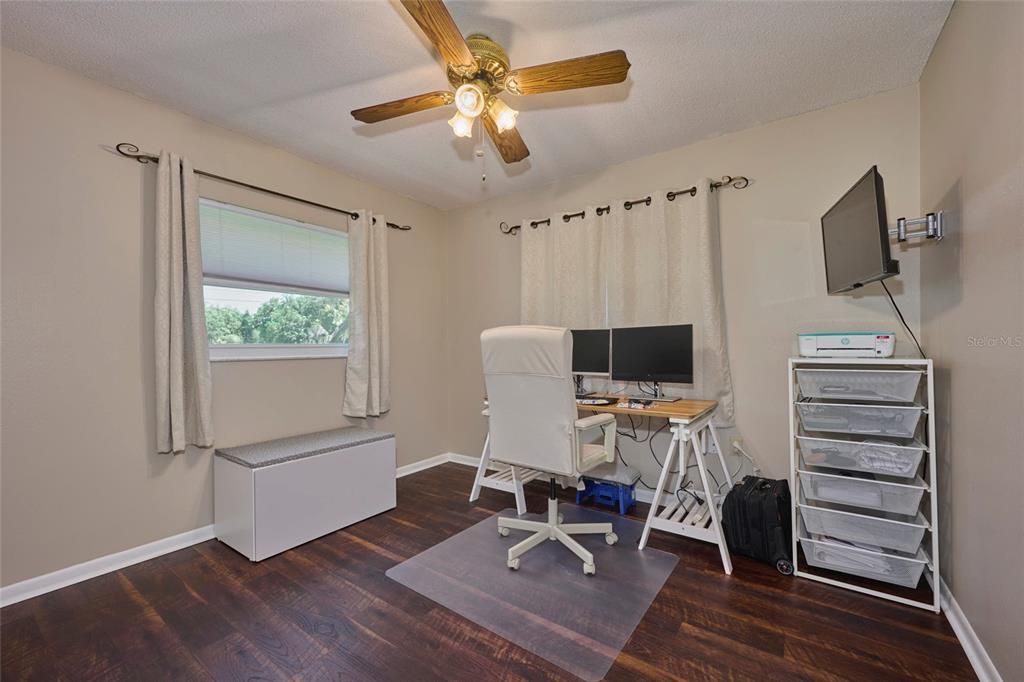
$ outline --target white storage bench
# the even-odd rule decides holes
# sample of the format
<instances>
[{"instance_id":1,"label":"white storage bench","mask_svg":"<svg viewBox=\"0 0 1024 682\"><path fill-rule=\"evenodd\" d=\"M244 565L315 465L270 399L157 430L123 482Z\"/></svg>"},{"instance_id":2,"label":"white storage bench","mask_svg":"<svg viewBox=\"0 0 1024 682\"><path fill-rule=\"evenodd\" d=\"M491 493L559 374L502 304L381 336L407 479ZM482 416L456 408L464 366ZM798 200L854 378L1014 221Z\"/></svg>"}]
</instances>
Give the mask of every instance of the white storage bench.
<instances>
[{"instance_id":1,"label":"white storage bench","mask_svg":"<svg viewBox=\"0 0 1024 682\"><path fill-rule=\"evenodd\" d=\"M215 529L217 538L253 561L259 561L392 508L396 506L396 467L394 434L351 427L291 437L249 445L216 450L214 464Z\"/></svg>"}]
</instances>

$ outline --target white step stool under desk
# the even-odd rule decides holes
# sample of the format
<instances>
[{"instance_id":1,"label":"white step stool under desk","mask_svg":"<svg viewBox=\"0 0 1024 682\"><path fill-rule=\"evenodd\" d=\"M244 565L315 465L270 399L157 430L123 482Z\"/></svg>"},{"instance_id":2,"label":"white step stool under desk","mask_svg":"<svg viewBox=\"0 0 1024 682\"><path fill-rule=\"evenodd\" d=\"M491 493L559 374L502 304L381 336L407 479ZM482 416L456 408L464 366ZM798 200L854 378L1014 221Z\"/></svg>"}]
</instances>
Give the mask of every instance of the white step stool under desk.
<instances>
[{"instance_id":1,"label":"white step stool under desk","mask_svg":"<svg viewBox=\"0 0 1024 682\"><path fill-rule=\"evenodd\" d=\"M214 461L215 530L217 538L253 561L259 561L395 507L396 503L395 435L386 432L350 427L216 450Z\"/></svg>"}]
</instances>

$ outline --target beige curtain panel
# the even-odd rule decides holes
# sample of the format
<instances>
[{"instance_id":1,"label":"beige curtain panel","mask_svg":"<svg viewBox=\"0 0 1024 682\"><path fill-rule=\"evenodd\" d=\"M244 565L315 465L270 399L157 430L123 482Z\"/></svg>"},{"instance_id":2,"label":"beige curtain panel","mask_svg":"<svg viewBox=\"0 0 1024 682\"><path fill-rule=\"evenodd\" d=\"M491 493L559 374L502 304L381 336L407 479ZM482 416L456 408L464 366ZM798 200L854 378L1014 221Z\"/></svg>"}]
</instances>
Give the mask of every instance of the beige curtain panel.
<instances>
[{"instance_id":1,"label":"beige curtain panel","mask_svg":"<svg viewBox=\"0 0 1024 682\"><path fill-rule=\"evenodd\" d=\"M562 326L572 328L599 328L607 325L607 289L605 285L606 235L610 219L609 213L597 217L596 207L588 206L583 217L564 223L560 215L548 226L530 227L531 218L521 221L521 320L523 324Z\"/></svg>"},{"instance_id":2,"label":"beige curtain panel","mask_svg":"<svg viewBox=\"0 0 1024 682\"><path fill-rule=\"evenodd\" d=\"M549 225L531 229L528 219L522 223L521 289L521 317L523 324L547 324L573 328L635 326L686 323L694 324L694 384L668 387L665 392L672 395L719 400L717 422L724 427L734 423L733 391L726 339L717 202L707 178L696 183L697 196L684 195L668 202L665 192L654 192L650 206L641 204L625 211L622 200L611 202L612 210L599 218L594 207L585 208L585 217L564 222L558 212Z\"/></svg>"},{"instance_id":3,"label":"beige curtain panel","mask_svg":"<svg viewBox=\"0 0 1024 682\"><path fill-rule=\"evenodd\" d=\"M183 452L188 446L210 448L214 442L212 415L212 386L203 296L203 276L198 215L198 196L195 176L190 162L175 154L162 152L158 162L156 208L156 291L154 305L155 317L157 452L166 454Z\"/></svg>"},{"instance_id":4,"label":"beige curtain panel","mask_svg":"<svg viewBox=\"0 0 1024 682\"><path fill-rule=\"evenodd\" d=\"M384 216L376 216L377 224L373 224L374 217L369 211L358 210L359 218L349 222L350 307L349 320L349 351L347 360L343 412L345 416L360 418L379 416L389 411L391 406L390 383L390 360L387 226Z\"/></svg>"}]
</instances>

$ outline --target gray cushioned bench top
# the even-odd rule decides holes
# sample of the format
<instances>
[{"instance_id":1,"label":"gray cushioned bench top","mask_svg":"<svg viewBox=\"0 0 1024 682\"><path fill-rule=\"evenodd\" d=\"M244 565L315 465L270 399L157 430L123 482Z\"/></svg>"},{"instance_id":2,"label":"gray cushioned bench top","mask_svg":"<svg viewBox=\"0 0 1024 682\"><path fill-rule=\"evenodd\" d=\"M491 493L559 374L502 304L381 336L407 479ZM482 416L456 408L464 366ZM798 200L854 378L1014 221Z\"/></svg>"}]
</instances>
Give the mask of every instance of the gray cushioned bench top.
<instances>
[{"instance_id":1,"label":"gray cushioned bench top","mask_svg":"<svg viewBox=\"0 0 1024 682\"><path fill-rule=\"evenodd\" d=\"M246 445L215 450L216 455L248 468L260 468L284 462L306 458L338 450L392 438L394 434L385 432L354 427L343 428L300 435Z\"/></svg>"}]
</instances>

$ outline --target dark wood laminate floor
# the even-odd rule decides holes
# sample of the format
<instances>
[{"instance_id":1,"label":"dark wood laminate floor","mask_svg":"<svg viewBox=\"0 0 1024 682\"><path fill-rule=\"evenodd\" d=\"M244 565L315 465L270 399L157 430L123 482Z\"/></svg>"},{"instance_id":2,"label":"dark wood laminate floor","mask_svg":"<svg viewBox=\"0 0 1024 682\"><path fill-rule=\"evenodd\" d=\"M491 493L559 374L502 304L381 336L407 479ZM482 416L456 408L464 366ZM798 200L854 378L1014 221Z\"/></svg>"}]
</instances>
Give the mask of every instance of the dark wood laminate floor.
<instances>
[{"instance_id":1,"label":"dark wood laminate floor","mask_svg":"<svg viewBox=\"0 0 1024 682\"><path fill-rule=\"evenodd\" d=\"M508 680L573 679L558 668L385 577L385 570L513 503L509 495L486 489L476 505L466 501L474 470L451 463L399 479L397 509L255 565L214 540L2 609L0 618L3 682L18 680L158 679L277 680ZM681 561L612 667L606 679L787 680L975 679L968 662L944 617L804 580L783 577L767 566L736 557L733 577L723 575L716 547L654 532L651 545L677 554ZM532 512L545 509L544 485L530 488L528 503Z\"/></svg>"}]
</instances>

